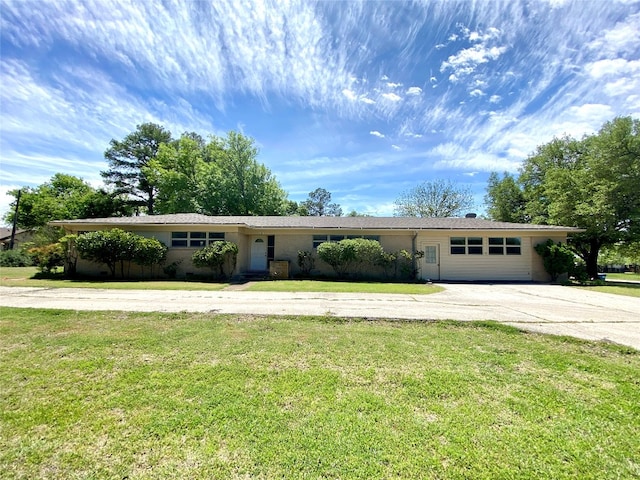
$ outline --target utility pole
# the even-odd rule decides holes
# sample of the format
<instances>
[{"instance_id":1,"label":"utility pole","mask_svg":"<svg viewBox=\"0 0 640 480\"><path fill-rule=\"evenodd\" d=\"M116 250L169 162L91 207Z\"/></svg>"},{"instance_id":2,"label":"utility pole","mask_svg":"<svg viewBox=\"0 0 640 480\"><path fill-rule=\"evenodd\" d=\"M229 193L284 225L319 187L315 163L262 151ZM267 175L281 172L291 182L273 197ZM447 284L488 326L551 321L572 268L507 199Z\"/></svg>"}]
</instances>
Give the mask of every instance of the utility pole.
<instances>
[{"instance_id":1,"label":"utility pole","mask_svg":"<svg viewBox=\"0 0 640 480\"><path fill-rule=\"evenodd\" d=\"M21 194L21 190L18 190L14 214L12 229L11 237L10 241L9 250L13 250L15 239L16 229L18 217L18 212Z\"/></svg>"}]
</instances>

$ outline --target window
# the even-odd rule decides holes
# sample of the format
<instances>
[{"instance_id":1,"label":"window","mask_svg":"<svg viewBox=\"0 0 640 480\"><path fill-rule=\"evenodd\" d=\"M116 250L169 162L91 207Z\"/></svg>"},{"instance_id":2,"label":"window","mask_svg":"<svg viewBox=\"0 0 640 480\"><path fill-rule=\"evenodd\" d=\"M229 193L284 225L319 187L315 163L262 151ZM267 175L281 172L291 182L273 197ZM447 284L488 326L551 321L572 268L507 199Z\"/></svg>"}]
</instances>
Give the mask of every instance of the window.
<instances>
[{"instance_id":1,"label":"window","mask_svg":"<svg viewBox=\"0 0 640 480\"><path fill-rule=\"evenodd\" d=\"M272 262L275 258L275 236L270 234L267 238L267 260Z\"/></svg>"},{"instance_id":2,"label":"window","mask_svg":"<svg viewBox=\"0 0 640 480\"><path fill-rule=\"evenodd\" d=\"M457 254L466 254L466 237L450 237L451 253L452 255Z\"/></svg>"},{"instance_id":3,"label":"window","mask_svg":"<svg viewBox=\"0 0 640 480\"><path fill-rule=\"evenodd\" d=\"M483 241L482 237L468 237L467 240L468 250L468 254L476 254L483 255Z\"/></svg>"},{"instance_id":4,"label":"window","mask_svg":"<svg viewBox=\"0 0 640 480\"><path fill-rule=\"evenodd\" d=\"M223 241L226 235L222 232L172 232L171 237L171 247L182 247L201 248L210 244L216 241Z\"/></svg>"},{"instance_id":5,"label":"window","mask_svg":"<svg viewBox=\"0 0 640 480\"><path fill-rule=\"evenodd\" d=\"M338 242L345 239L352 239L361 238L371 240L379 241L380 236L374 235L313 235L313 249L317 249L320 244L326 242Z\"/></svg>"},{"instance_id":6,"label":"window","mask_svg":"<svg viewBox=\"0 0 640 480\"><path fill-rule=\"evenodd\" d=\"M521 255L521 239L517 237L508 237L504 240L506 240L506 251L507 255Z\"/></svg>"},{"instance_id":7,"label":"window","mask_svg":"<svg viewBox=\"0 0 640 480\"><path fill-rule=\"evenodd\" d=\"M426 264L436 264L437 262L437 247L435 246L426 246L425 249L425 256L424 256Z\"/></svg>"},{"instance_id":8,"label":"window","mask_svg":"<svg viewBox=\"0 0 640 480\"><path fill-rule=\"evenodd\" d=\"M450 237L450 253L453 255L461 255L465 254L476 255L483 255L483 237Z\"/></svg>"},{"instance_id":9,"label":"window","mask_svg":"<svg viewBox=\"0 0 640 480\"><path fill-rule=\"evenodd\" d=\"M488 239L489 247L489 255L504 255L504 238L500 237L491 237Z\"/></svg>"},{"instance_id":10,"label":"window","mask_svg":"<svg viewBox=\"0 0 640 480\"><path fill-rule=\"evenodd\" d=\"M329 240L327 235L313 235L313 249L317 249L317 248L320 244L325 242Z\"/></svg>"},{"instance_id":11,"label":"window","mask_svg":"<svg viewBox=\"0 0 640 480\"><path fill-rule=\"evenodd\" d=\"M489 255L521 255L521 237L491 237L488 239L489 247Z\"/></svg>"}]
</instances>

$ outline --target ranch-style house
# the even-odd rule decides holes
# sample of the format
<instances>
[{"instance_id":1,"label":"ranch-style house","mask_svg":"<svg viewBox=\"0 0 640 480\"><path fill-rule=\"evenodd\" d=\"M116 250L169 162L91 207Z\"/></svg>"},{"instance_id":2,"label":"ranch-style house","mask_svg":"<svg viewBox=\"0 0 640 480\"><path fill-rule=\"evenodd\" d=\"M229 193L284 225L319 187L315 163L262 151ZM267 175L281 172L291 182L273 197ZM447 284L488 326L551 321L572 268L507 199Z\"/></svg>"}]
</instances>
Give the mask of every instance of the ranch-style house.
<instances>
[{"instance_id":1,"label":"ranch-style house","mask_svg":"<svg viewBox=\"0 0 640 480\"><path fill-rule=\"evenodd\" d=\"M191 257L194 251L216 241L225 240L238 244L238 257L234 275L239 276L252 272L274 272L274 266L287 266L278 272L292 277L300 272L297 262L299 250L315 253L319 244L350 238L364 238L378 240L386 252L424 252L414 261L420 279L436 281L521 281L545 282L551 280L533 246L551 239L555 242L566 242L569 234L581 230L570 227L496 222L469 215L464 218L366 217L266 216L210 216L198 214L171 214L165 215L103 218L54 221L53 225L61 226L69 233L79 234L90 231L118 228L147 237L154 237L169 247L166 264L176 262L178 278L205 273L191 265ZM78 274L104 275L105 266L80 259L77 266ZM333 275L331 267L316 258L314 274ZM380 272L372 265L371 275Z\"/></svg>"}]
</instances>

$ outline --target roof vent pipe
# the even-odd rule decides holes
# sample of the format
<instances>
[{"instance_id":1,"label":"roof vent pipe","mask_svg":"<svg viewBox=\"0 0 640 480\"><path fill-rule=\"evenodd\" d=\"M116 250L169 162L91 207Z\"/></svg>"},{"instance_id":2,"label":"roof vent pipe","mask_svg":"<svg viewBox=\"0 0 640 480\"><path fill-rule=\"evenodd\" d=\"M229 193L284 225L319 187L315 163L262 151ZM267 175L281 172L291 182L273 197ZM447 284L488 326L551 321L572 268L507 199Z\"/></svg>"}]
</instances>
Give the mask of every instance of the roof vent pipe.
<instances>
[{"instance_id":1,"label":"roof vent pipe","mask_svg":"<svg viewBox=\"0 0 640 480\"><path fill-rule=\"evenodd\" d=\"M475 213L467 213L465 216L465 218L476 218L477 216L477 214Z\"/></svg>"}]
</instances>

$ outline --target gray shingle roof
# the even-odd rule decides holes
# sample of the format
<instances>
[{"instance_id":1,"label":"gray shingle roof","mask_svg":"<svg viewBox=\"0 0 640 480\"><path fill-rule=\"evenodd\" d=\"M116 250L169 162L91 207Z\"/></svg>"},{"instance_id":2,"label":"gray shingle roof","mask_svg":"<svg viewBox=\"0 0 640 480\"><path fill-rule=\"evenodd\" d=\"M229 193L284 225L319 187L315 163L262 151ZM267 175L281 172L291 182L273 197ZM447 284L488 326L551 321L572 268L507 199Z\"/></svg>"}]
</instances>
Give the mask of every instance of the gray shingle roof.
<instances>
[{"instance_id":1,"label":"gray shingle roof","mask_svg":"<svg viewBox=\"0 0 640 480\"><path fill-rule=\"evenodd\" d=\"M144 216L67 220L55 221L50 223L57 226L74 225L109 225L115 227L119 226L144 225L226 225L241 226L250 228L333 229L357 229L430 230L434 229L457 230L511 230L544 231L582 231L573 227L497 222L479 218L430 218L408 217L328 217L306 216L210 216L192 213Z\"/></svg>"}]
</instances>

